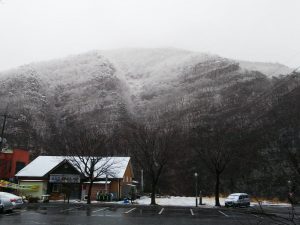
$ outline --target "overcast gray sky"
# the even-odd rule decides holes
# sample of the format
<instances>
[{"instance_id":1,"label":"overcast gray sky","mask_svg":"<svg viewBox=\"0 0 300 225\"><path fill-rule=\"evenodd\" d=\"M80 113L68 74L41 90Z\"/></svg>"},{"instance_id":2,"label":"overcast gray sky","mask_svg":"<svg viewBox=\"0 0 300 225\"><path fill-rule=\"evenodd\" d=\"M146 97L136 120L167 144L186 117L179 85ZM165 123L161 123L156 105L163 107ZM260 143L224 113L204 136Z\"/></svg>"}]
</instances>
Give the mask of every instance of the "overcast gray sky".
<instances>
[{"instance_id":1,"label":"overcast gray sky","mask_svg":"<svg viewBox=\"0 0 300 225\"><path fill-rule=\"evenodd\" d=\"M256 61L279 62L293 67L300 66L300 0L0 0L0 70L6 69L31 62L51 59L98 49L109 49L135 47L173 47L202 52L208 52L231 58Z\"/></svg>"}]
</instances>

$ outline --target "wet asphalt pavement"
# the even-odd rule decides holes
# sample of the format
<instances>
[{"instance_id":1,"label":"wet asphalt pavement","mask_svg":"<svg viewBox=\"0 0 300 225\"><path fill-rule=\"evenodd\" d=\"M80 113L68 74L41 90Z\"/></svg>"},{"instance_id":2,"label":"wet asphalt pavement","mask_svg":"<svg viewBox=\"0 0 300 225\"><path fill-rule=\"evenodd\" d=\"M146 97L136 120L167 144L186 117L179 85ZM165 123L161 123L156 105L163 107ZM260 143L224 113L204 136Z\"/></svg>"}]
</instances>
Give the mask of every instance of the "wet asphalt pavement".
<instances>
[{"instance_id":1,"label":"wet asphalt pavement","mask_svg":"<svg viewBox=\"0 0 300 225\"><path fill-rule=\"evenodd\" d=\"M11 213L0 214L0 225L11 225L15 224L22 225L100 225L127 225L131 224L146 225L188 225L195 224L199 225L216 224L243 224L247 225L258 224L274 224L282 219L286 223L291 216L291 212L290 208L277 207L269 207L264 209L267 214L260 214L259 210L255 208L242 208L238 209L216 208L172 207L156 206L156 207L132 205L123 206L121 205L95 205L89 206L82 204L40 204L36 205L28 205L19 210L15 210ZM297 208L295 214L298 214Z\"/></svg>"}]
</instances>

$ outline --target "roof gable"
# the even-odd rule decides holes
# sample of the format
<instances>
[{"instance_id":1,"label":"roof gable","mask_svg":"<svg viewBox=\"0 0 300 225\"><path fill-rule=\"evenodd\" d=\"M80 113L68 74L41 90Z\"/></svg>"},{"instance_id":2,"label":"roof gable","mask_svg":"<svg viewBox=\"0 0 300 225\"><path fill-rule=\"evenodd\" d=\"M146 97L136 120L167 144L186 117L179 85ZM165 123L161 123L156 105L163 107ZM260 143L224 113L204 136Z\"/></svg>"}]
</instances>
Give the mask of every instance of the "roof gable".
<instances>
[{"instance_id":1,"label":"roof gable","mask_svg":"<svg viewBox=\"0 0 300 225\"><path fill-rule=\"evenodd\" d=\"M65 160L69 161L70 165L71 164L73 163L69 160L68 160L68 156L39 156L16 174L15 176L18 177L43 177L47 174L52 171L60 165ZM110 170L109 173L108 177L111 178L123 178L124 175L127 167L128 167L130 161L130 157L104 157L103 160L99 162L100 166L104 161L111 160L112 165L109 170ZM99 178L105 178L105 174L103 176ZM76 168L74 165L73 166Z\"/></svg>"},{"instance_id":2,"label":"roof gable","mask_svg":"<svg viewBox=\"0 0 300 225\"><path fill-rule=\"evenodd\" d=\"M47 174L51 174L58 173L58 174L63 173L70 173L74 174L74 172L80 174L82 173L71 163L71 162L66 159L65 159L62 161L56 166L47 173ZM67 168L66 166L67 164Z\"/></svg>"}]
</instances>

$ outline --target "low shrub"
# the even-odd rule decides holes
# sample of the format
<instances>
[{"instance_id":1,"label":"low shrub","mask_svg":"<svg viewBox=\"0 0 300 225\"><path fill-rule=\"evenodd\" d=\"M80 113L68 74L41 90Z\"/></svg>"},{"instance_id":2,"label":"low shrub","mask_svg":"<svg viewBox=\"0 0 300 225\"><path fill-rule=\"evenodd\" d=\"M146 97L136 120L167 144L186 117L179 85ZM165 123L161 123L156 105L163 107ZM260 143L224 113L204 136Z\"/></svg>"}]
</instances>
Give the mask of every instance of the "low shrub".
<instances>
[{"instance_id":1,"label":"low shrub","mask_svg":"<svg viewBox=\"0 0 300 225\"><path fill-rule=\"evenodd\" d=\"M31 196L27 198L29 204L30 203L38 203L39 199L38 197L33 197Z\"/></svg>"}]
</instances>

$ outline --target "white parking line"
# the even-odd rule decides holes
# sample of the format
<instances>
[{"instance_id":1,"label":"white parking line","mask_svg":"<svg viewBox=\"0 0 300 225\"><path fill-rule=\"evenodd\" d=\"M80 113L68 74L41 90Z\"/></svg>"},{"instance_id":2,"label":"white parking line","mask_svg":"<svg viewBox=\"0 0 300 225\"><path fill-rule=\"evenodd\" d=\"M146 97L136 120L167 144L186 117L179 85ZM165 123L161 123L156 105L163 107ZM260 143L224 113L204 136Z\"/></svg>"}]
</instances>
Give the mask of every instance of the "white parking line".
<instances>
[{"instance_id":1,"label":"white parking line","mask_svg":"<svg viewBox=\"0 0 300 225\"><path fill-rule=\"evenodd\" d=\"M228 215L223 212L219 210L218 212L227 217L230 217Z\"/></svg>"},{"instance_id":2,"label":"white parking line","mask_svg":"<svg viewBox=\"0 0 300 225\"><path fill-rule=\"evenodd\" d=\"M26 214L26 216L29 215L33 215L38 213L35 212L29 212L29 210Z\"/></svg>"},{"instance_id":3,"label":"white parking line","mask_svg":"<svg viewBox=\"0 0 300 225\"><path fill-rule=\"evenodd\" d=\"M164 210L164 208L162 208L158 214L161 215Z\"/></svg>"},{"instance_id":4,"label":"white parking line","mask_svg":"<svg viewBox=\"0 0 300 225\"><path fill-rule=\"evenodd\" d=\"M190 209L191 215L194 216L194 213L192 209Z\"/></svg>"},{"instance_id":5,"label":"white parking line","mask_svg":"<svg viewBox=\"0 0 300 225\"><path fill-rule=\"evenodd\" d=\"M74 209L76 208L67 208L69 209L60 210L60 212L69 211Z\"/></svg>"},{"instance_id":6,"label":"white parking line","mask_svg":"<svg viewBox=\"0 0 300 225\"><path fill-rule=\"evenodd\" d=\"M133 208L131 209L124 213L127 214L135 210L137 208Z\"/></svg>"},{"instance_id":7,"label":"white parking line","mask_svg":"<svg viewBox=\"0 0 300 225\"><path fill-rule=\"evenodd\" d=\"M75 207L62 210L60 210L60 212L69 211L76 209L82 208L84 206L78 206L80 207Z\"/></svg>"},{"instance_id":8,"label":"white parking line","mask_svg":"<svg viewBox=\"0 0 300 225\"><path fill-rule=\"evenodd\" d=\"M52 206L48 205L43 208L48 208L46 209L51 208L58 208L60 206Z\"/></svg>"},{"instance_id":9,"label":"white parking line","mask_svg":"<svg viewBox=\"0 0 300 225\"><path fill-rule=\"evenodd\" d=\"M13 213L9 213L5 214L5 216L9 216L17 214L19 214L19 212L11 212Z\"/></svg>"},{"instance_id":10,"label":"white parking line","mask_svg":"<svg viewBox=\"0 0 300 225\"><path fill-rule=\"evenodd\" d=\"M28 210L17 210L19 211L15 211L11 213L6 213L5 216L7 216L23 213L21 212L25 212Z\"/></svg>"},{"instance_id":11,"label":"white parking line","mask_svg":"<svg viewBox=\"0 0 300 225\"><path fill-rule=\"evenodd\" d=\"M102 211L108 209L110 207L104 207L106 208L102 208L97 210L92 211L93 213L96 212Z\"/></svg>"},{"instance_id":12,"label":"white parking line","mask_svg":"<svg viewBox=\"0 0 300 225\"><path fill-rule=\"evenodd\" d=\"M20 210L15 213L17 213L22 214L20 213L29 212L25 209L21 210Z\"/></svg>"},{"instance_id":13,"label":"white parking line","mask_svg":"<svg viewBox=\"0 0 300 225\"><path fill-rule=\"evenodd\" d=\"M263 219L264 218L255 214L250 214L257 218Z\"/></svg>"}]
</instances>

